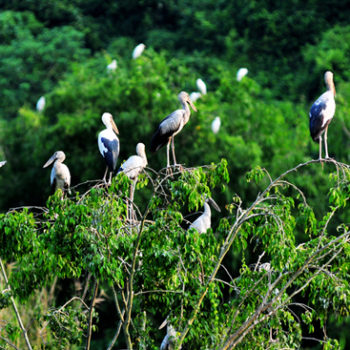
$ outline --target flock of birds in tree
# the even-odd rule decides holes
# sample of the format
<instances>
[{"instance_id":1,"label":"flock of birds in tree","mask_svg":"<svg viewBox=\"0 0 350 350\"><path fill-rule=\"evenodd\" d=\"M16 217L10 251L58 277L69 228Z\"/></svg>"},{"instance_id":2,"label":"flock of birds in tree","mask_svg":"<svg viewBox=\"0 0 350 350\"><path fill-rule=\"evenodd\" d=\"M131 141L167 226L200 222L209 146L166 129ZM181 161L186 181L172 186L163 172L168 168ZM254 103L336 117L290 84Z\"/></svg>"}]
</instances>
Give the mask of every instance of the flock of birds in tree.
<instances>
[{"instance_id":1,"label":"flock of birds in tree","mask_svg":"<svg viewBox=\"0 0 350 350\"><path fill-rule=\"evenodd\" d=\"M176 110L161 121L151 140L150 151L155 152L166 145L167 161L167 170L171 171L170 158L170 143L172 148L172 153L173 163L175 167L180 167L176 160L174 139L188 122L191 114L190 107L195 111L197 111L190 96L187 92L182 91L178 96L182 108ZM312 105L309 113L310 119L309 127L311 136L314 141L319 143L319 159L322 160L322 137L324 137L325 158L329 158L327 140L328 127L335 113L335 89L332 72L327 71L324 76L327 89ZM98 134L98 147L100 152L106 163L106 169L104 175L103 180L107 185L111 184L112 176L116 169L120 149L120 145L118 137L119 131L110 113L103 113L102 118L102 122L107 127ZM50 182L56 189L68 190L71 183L71 176L68 167L62 162L66 159L63 151L56 151L43 166L45 168L53 163L50 178ZM148 164L144 144L138 143L136 149L137 155L133 155L120 166L118 173L123 172L135 183L138 176ZM189 226L195 228L200 232L205 232L210 226L210 208L208 204L209 198L204 205L204 214ZM200 96L205 95L207 91L206 85L202 79L197 79L196 83ZM140 56L145 48L145 44L140 44L134 48L132 56L134 59ZM218 133L221 122L218 116L213 121L211 126L213 133ZM45 106L45 97L41 96L36 105L38 111L42 112ZM247 68L240 68L237 73L237 80L240 81L248 72ZM116 68L117 65L114 59L108 69ZM132 190L130 194L131 203L134 195L135 186L132 186ZM1 161L0 167L4 166L7 161ZM108 181L106 181L107 172L109 174Z\"/></svg>"},{"instance_id":2,"label":"flock of birds in tree","mask_svg":"<svg viewBox=\"0 0 350 350\"><path fill-rule=\"evenodd\" d=\"M166 145L167 159L167 170L171 170L170 159L170 143L172 148L173 166L180 167L176 160L174 139L189 121L191 112L190 107L197 112L193 102L207 93L206 85L202 79L197 79L196 84L199 91L189 94L183 91L177 96L182 107L174 111L161 121L151 140L150 152L155 152ZM335 113L335 89L332 72L327 71L324 77L327 89L312 105L310 111L310 134L313 140L319 143L319 160L322 160L322 136L324 135L325 158L329 158L327 142L328 127ZM120 149L120 145L118 137L119 131L110 113L103 113L102 121L106 128L98 134L98 148L106 164L103 180L106 185L111 185L112 176L115 172ZM132 180L133 185L131 186L127 212L130 219L133 218L132 205L136 181L139 175L148 164L144 144L139 142L136 147L136 154L128 158L120 167L117 173L122 172ZM64 163L65 155L63 151L56 151L42 167L46 168L53 163L49 182L57 189L69 190L71 179L70 171ZM204 205L204 212L188 227L204 234L211 226L211 214L210 203L217 211L221 210L211 198L206 198ZM176 333L172 326L168 325L167 335L162 342L161 349L167 349ZM141 55L145 48L145 44L140 44L135 47L131 57L135 59ZM211 126L213 133L218 133L221 123L220 118L216 117L213 121ZM237 71L236 81L241 81L248 72L248 68L242 68ZM40 113L45 109L45 98L43 95L38 101L36 107ZM107 71L114 71L118 68L115 58L107 67ZM0 167L4 166L7 161L0 161ZM106 179L109 172L108 181Z\"/></svg>"}]
</instances>

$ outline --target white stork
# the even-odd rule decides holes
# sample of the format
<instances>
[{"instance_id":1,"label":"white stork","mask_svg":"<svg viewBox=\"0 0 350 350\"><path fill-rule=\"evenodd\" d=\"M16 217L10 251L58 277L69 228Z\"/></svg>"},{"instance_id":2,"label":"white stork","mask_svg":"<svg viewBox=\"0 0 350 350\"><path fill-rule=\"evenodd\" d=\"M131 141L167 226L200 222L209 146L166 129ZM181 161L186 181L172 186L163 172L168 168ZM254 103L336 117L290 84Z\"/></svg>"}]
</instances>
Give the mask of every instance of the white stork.
<instances>
[{"instance_id":1,"label":"white stork","mask_svg":"<svg viewBox=\"0 0 350 350\"><path fill-rule=\"evenodd\" d=\"M107 167L104 175L103 180L106 184L106 178L108 169L110 173L109 178L108 184L111 184L112 175L114 170L116 169L117 161L120 149L119 144L119 140L116 134L120 134L111 114L109 113L103 113L102 117L102 121L106 127L106 128L99 133L98 138L98 144L99 150L101 154L105 160Z\"/></svg>"},{"instance_id":2,"label":"white stork","mask_svg":"<svg viewBox=\"0 0 350 350\"><path fill-rule=\"evenodd\" d=\"M174 141L174 137L181 131L185 124L189 121L190 115L190 109L188 103L194 111L197 111L190 98L187 92L182 91L178 96L178 98L182 105L182 109L179 109L173 112L164 119L160 124L157 130L153 136L151 142L151 152L156 152L167 143L167 167L170 168L169 150L170 146L170 142L172 142L172 150L174 165L177 165L176 162Z\"/></svg>"},{"instance_id":3,"label":"white stork","mask_svg":"<svg viewBox=\"0 0 350 350\"><path fill-rule=\"evenodd\" d=\"M143 52L146 47L146 45L142 43L138 44L134 49L132 54L132 58L135 59L139 57Z\"/></svg>"},{"instance_id":4,"label":"white stork","mask_svg":"<svg viewBox=\"0 0 350 350\"><path fill-rule=\"evenodd\" d=\"M116 59L113 59L111 63L107 65L107 71L110 71L111 72L116 70L117 68L117 63Z\"/></svg>"},{"instance_id":5,"label":"white stork","mask_svg":"<svg viewBox=\"0 0 350 350\"><path fill-rule=\"evenodd\" d=\"M160 348L160 350L173 350L175 349L176 331L170 324L168 325L167 326L167 333L162 342Z\"/></svg>"},{"instance_id":6,"label":"white stork","mask_svg":"<svg viewBox=\"0 0 350 350\"><path fill-rule=\"evenodd\" d=\"M327 141L327 136L328 126L332 120L334 115L336 106L334 97L335 97L336 92L333 80L333 72L327 71L324 76L325 82L327 87L327 91L322 94L314 103L311 107L309 114L310 118L310 134L312 138L315 142L319 142L319 159L322 159L322 135L324 132L325 158L329 158L328 152Z\"/></svg>"},{"instance_id":7,"label":"white stork","mask_svg":"<svg viewBox=\"0 0 350 350\"><path fill-rule=\"evenodd\" d=\"M45 106L46 100L44 96L41 96L38 100L36 106L36 108L38 112L42 112L44 110Z\"/></svg>"},{"instance_id":8,"label":"white stork","mask_svg":"<svg viewBox=\"0 0 350 350\"><path fill-rule=\"evenodd\" d=\"M148 164L146 155L145 150L145 145L142 143L138 143L136 147L136 151L137 155L130 156L121 166L118 171L118 173L120 172L124 172L131 180L135 180L142 171L147 165Z\"/></svg>"},{"instance_id":9,"label":"white stork","mask_svg":"<svg viewBox=\"0 0 350 350\"><path fill-rule=\"evenodd\" d=\"M202 96L200 92L194 92L190 93L190 98L192 102L195 102L196 101Z\"/></svg>"},{"instance_id":10,"label":"white stork","mask_svg":"<svg viewBox=\"0 0 350 350\"><path fill-rule=\"evenodd\" d=\"M220 117L216 116L211 125L212 132L215 134L217 134L220 128L221 124L221 122Z\"/></svg>"},{"instance_id":11,"label":"white stork","mask_svg":"<svg viewBox=\"0 0 350 350\"><path fill-rule=\"evenodd\" d=\"M246 68L240 68L237 72L237 73L236 77L237 81L241 81L248 73L248 69Z\"/></svg>"},{"instance_id":12,"label":"white stork","mask_svg":"<svg viewBox=\"0 0 350 350\"><path fill-rule=\"evenodd\" d=\"M211 211L210 207L208 203L210 203L218 212L222 212L218 206L212 198L209 198L205 200L204 205L204 210L203 214L196 219L189 227L188 229L194 228L195 229L200 233L205 233L210 227L211 229Z\"/></svg>"},{"instance_id":13,"label":"white stork","mask_svg":"<svg viewBox=\"0 0 350 350\"><path fill-rule=\"evenodd\" d=\"M67 166L63 162L66 157L64 151L56 151L44 165L43 168L46 168L54 162L51 172L50 178L50 182L51 186L55 186L55 191L60 188L63 191L67 189L69 193L69 189L71 182L71 177L70 172Z\"/></svg>"},{"instance_id":14,"label":"white stork","mask_svg":"<svg viewBox=\"0 0 350 350\"><path fill-rule=\"evenodd\" d=\"M6 164L6 161L1 161L0 164L0 168Z\"/></svg>"},{"instance_id":15,"label":"white stork","mask_svg":"<svg viewBox=\"0 0 350 350\"><path fill-rule=\"evenodd\" d=\"M125 173L133 182L130 188L130 204L127 205L129 206L128 211L129 218L134 218L133 212L132 205L134 198L134 193L138 176L148 164L146 155L145 150L145 145L142 143L138 143L136 147L136 151L137 155L130 156L121 166L118 171L118 173L121 172Z\"/></svg>"},{"instance_id":16,"label":"white stork","mask_svg":"<svg viewBox=\"0 0 350 350\"><path fill-rule=\"evenodd\" d=\"M162 329L166 324L167 326L167 333L162 342L160 348L160 350L174 350L176 341L177 333L174 327L168 322L168 318L166 318L163 322L158 329Z\"/></svg>"},{"instance_id":17,"label":"white stork","mask_svg":"<svg viewBox=\"0 0 350 350\"><path fill-rule=\"evenodd\" d=\"M207 94L207 89L206 85L202 79L197 79L196 82L197 87L201 94L203 95Z\"/></svg>"}]
</instances>

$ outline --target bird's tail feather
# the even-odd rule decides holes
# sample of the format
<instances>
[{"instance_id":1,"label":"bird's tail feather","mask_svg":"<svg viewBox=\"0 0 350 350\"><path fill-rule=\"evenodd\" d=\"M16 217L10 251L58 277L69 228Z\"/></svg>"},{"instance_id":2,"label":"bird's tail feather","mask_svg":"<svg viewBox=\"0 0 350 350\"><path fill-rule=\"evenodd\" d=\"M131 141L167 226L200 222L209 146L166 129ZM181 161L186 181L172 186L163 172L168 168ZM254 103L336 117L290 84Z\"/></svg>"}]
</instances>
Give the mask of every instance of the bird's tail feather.
<instances>
[{"instance_id":1,"label":"bird's tail feather","mask_svg":"<svg viewBox=\"0 0 350 350\"><path fill-rule=\"evenodd\" d=\"M151 145L150 148L151 152L155 152L157 151L165 145L166 145L169 139L169 136L162 135L161 136L159 132L156 132L153 136L151 141Z\"/></svg>"}]
</instances>

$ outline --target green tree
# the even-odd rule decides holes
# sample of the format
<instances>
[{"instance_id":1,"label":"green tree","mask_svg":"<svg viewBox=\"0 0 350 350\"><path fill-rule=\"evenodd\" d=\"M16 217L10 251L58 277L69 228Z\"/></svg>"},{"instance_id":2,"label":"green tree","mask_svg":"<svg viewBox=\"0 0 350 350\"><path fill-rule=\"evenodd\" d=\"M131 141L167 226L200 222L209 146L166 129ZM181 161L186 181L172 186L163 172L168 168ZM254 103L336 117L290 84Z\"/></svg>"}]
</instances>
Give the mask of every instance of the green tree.
<instances>
[{"instance_id":1,"label":"green tree","mask_svg":"<svg viewBox=\"0 0 350 350\"><path fill-rule=\"evenodd\" d=\"M349 194L349 166L330 160L324 165L335 169L329 183L329 209L318 220L307 201L307 195L287 180L294 171L303 172L312 164L322 165L316 159L292 168L273 180L265 170L257 167L247 175L247 180L260 182L261 190L252 203L244 202L237 195L226 207L228 213L203 235L192 229L188 230L187 214L202 207L205 196L215 196L215 189L228 181L227 164L223 159L219 164L176 172L171 176L149 170L139 178L134 206L137 220L128 220L125 202L130 182L124 175L120 174L107 190L100 182L80 195L76 193L63 199L59 191L48 200L47 207L34 214L33 209L12 211L1 215L0 225L1 261L16 261L15 267L10 271L7 284L2 278L1 304L5 325L2 329L0 344L10 344L24 348L25 327L21 330L6 308L21 303L28 303L28 297L44 287L50 287L56 278L62 281L68 279L76 286L82 284L83 288L69 288L65 291L63 303L34 308L39 330L29 329L27 342L40 345L43 341L35 336L46 332L46 346L50 348L79 348L85 343L89 349L90 339L99 322L98 305L106 294L115 302L114 334L110 335L109 348L117 347L157 349L165 333L157 329L165 318L176 330L174 342L176 350L181 347L214 349L284 347L299 348L308 337L316 339L328 349L339 347L338 341L328 337L326 330L322 339L315 335L315 327L327 328L327 321L331 314L341 318L349 314L349 245L350 233L345 223L339 226L338 231L331 229L330 223L347 205ZM140 201L139 193L148 188L150 195L146 203ZM230 254L235 257L238 268L224 262ZM2 277L8 276L6 270L2 268Z\"/></svg>"},{"instance_id":2,"label":"green tree","mask_svg":"<svg viewBox=\"0 0 350 350\"><path fill-rule=\"evenodd\" d=\"M48 29L35 19L32 13L18 13L10 11L0 13L0 23L2 42L0 46L0 87L3 97L0 103L0 113L3 119L8 119L14 116L19 108L25 104L34 106L40 96L50 91L59 78L67 71L67 67L72 62L81 60L88 55L88 50L83 48L84 36L73 28L68 26L58 28Z\"/></svg>"}]
</instances>

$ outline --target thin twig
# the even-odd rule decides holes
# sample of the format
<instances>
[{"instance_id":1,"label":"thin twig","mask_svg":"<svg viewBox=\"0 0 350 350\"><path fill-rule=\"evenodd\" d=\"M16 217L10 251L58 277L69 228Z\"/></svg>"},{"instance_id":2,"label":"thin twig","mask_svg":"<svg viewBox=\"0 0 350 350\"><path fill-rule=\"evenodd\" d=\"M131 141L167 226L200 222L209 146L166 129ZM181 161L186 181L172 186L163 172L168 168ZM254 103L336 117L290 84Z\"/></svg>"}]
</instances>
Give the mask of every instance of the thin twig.
<instances>
[{"instance_id":1,"label":"thin twig","mask_svg":"<svg viewBox=\"0 0 350 350\"><path fill-rule=\"evenodd\" d=\"M89 320L87 337L86 350L90 350L92 332L93 314L94 305L97 294L98 288L98 281L96 280L95 282L93 294L90 306L89 315Z\"/></svg>"},{"instance_id":2,"label":"thin twig","mask_svg":"<svg viewBox=\"0 0 350 350\"><path fill-rule=\"evenodd\" d=\"M17 350L21 350L18 348L7 339L1 336L0 335L0 339L6 342L8 345Z\"/></svg>"},{"instance_id":3,"label":"thin twig","mask_svg":"<svg viewBox=\"0 0 350 350\"><path fill-rule=\"evenodd\" d=\"M27 346L29 350L33 350L32 349L28 336L27 332L24 326L22 321L14 299L12 295L11 294L10 298L16 317L21 329ZM4 266L1 257L0 259L0 264L2 272L6 285L9 290L11 290Z\"/></svg>"}]
</instances>

